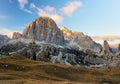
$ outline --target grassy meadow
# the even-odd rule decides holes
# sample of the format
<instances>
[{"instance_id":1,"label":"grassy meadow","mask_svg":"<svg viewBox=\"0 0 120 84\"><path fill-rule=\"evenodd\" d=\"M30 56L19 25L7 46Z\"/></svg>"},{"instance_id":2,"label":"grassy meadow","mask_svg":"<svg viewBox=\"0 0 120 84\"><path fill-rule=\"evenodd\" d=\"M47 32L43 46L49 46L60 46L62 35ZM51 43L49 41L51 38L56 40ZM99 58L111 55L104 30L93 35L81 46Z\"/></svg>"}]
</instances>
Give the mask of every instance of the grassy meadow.
<instances>
[{"instance_id":1,"label":"grassy meadow","mask_svg":"<svg viewBox=\"0 0 120 84\"><path fill-rule=\"evenodd\" d=\"M97 68L82 68L74 66L70 66L59 64L55 64L46 62L38 61L31 60L25 57L21 56L9 56L11 57L7 57L0 59L0 84L120 84L120 68L103 69Z\"/></svg>"}]
</instances>

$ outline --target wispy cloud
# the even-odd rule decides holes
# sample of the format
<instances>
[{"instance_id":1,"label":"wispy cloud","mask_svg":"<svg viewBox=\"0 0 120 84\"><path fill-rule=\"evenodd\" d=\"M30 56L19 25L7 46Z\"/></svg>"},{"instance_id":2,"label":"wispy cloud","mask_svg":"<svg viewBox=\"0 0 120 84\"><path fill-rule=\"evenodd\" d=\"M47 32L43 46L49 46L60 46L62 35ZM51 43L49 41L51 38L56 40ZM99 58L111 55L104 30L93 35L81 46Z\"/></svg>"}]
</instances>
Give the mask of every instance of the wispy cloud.
<instances>
[{"instance_id":1,"label":"wispy cloud","mask_svg":"<svg viewBox=\"0 0 120 84\"><path fill-rule=\"evenodd\" d=\"M21 9L28 13L32 14L32 11L26 8L25 7L26 4L28 4L28 0L18 0L20 8Z\"/></svg>"},{"instance_id":2,"label":"wispy cloud","mask_svg":"<svg viewBox=\"0 0 120 84\"><path fill-rule=\"evenodd\" d=\"M45 6L44 8L40 8L35 5L36 4L31 3L30 7L33 8L35 8L37 11L39 16L44 16L51 17L57 24L58 22L58 24L63 22L63 17L59 14L57 12L55 8L50 6Z\"/></svg>"},{"instance_id":3,"label":"wispy cloud","mask_svg":"<svg viewBox=\"0 0 120 84\"><path fill-rule=\"evenodd\" d=\"M40 8L38 7L33 3L30 4L30 8L32 8L36 9L39 16L44 16L51 17L55 22L59 24L60 23L62 23L65 16L65 15L70 16L72 16L75 11L84 4L81 4L83 3L77 0L75 0L73 1L67 3L69 4L67 4L63 7L62 7L57 10L53 7L49 6L45 6L44 8ZM61 11L61 13L57 12L60 11Z\"/></svg>"},{"instance_id":4,"label":"wispy cloud","mask_svg":"<svg viewBox=\"0 0 120 84\"><path fill-rule=\"evenodd\" d=\"M83 3L79 1L73 0L73 1L68 3L67 5L66 3L66 6L61 8L61 10L64 14L68 16L72 16L72 15L78 8L83 6Z\"/></svg>"},{"instance_id":5,"label":"wispy cloud","mask_svg":"<svg viewBox=\"0 0 120 84\"><path fill-rule=\"evenodd\" d=\"M103 41L106 40L109 42L110 46L115 47L119 46L117 45L120 44L120 36L108 35L106 36L95 36L94 35L93 40L101 44L103 44Z\"/></svg>"},{"instance_id":6,"label":"wispy cloud","mask_svg":"<svg viewBox=\"0 0 120 84\"><path fill-rule=\"evenodd\" d=\"M73 0L73 1L68 2L66 5L58 9L57 9L54 7L52 7L48 5L44 7L42 7L42 8L37 6L33 3L30 4L30 8L33 9L37 10L37 14L40 16L45 16L50 17L58 24L62 23L65 16L72 16L73 14L78 8L83 6L83 3L81 1L77 0ZM25 8L25 4L26 5L29 3L28 0L18 0L20 6L20 10L21 9L31 14L33 13L32 10L29 10Z\"/></svg>"}]
</instances>

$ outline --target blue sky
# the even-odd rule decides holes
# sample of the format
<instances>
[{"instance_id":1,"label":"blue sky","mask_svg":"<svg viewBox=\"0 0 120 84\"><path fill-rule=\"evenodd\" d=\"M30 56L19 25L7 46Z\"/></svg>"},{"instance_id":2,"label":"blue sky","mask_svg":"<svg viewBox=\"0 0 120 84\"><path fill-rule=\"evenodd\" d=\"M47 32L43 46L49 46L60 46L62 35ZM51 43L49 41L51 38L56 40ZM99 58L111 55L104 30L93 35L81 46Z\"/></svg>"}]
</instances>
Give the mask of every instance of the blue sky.
<instances>
[{"instance_id":1,"label":"blue sky","mask_svg":"<svg viewBox=\"0 0 120 84\"><path fill-rule=\"evenodd\" d=\"M0 34L7 34L10 32L17 31L22 32L22 31L27 25L28 24L40 16L48 16L54 19L58 25L58 27L64 26L74 31L79 31L91 36L95 36L114 35L119 36L120 34L120 0L0 0L0 30L1 28Z\"/></svg>"}]
</instances>

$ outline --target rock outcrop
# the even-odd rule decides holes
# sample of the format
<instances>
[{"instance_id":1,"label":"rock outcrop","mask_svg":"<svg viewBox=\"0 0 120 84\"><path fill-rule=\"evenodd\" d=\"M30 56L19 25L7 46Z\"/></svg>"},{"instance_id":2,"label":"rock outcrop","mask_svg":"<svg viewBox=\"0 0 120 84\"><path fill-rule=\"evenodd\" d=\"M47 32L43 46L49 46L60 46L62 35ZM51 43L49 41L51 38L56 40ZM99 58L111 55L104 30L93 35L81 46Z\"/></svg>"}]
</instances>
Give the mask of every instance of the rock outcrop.
<instances>
[{"instance_id":1,"label":"rock outcrop","mask_svg":"<svg viewBox=\"0 0 120 84\"><path fill-rule=\"evenodd\" d=\"M11 40L10 44L8 44L4 46L1 48L2 50L1 54L16 55L22 55L27 57L31 59L35 56L36 60L44 61L48 62L51 61L53 63L57 63L69 65L76 65L80 66L82 63L83 67L84 65L90 67L88 66L98 64L103 64L104 59L103 58L95 57L94 55L90 55L86 52L77 50L72 48L69 48L51 44L45 43L38 43L38 41L32 42L32 38L29 42L29 40L24 41L26 40L22 38L21 39L17 39Z\"/></svg>"},{"instance_id":2,"label":"rock outcrop","mask_svg":"<svg viewBox=\"0 0 120 84\"><path fill-rule=\"evenodd\" d=\"M74 47L78 47L79 49L86 50L88 49L94 52L99 53L101 51L102 47L101 45L94 42L89 36L85 35L81 32L73 32L70 30L64 27L61 28L61 29L63 32L65 39L66 40L67 40L70 46Z\"/></svg>"},{"instance_id":3,"label":"rock outcrop","mask_svg":"<svg viewBox=\"0 0 120 84\"><path fill-rule=\"evenodd\" d=\"M120 52L118 52L117 55L115 55L113 56L111 61L109 63L109 67L120 67Z\"/></svg>"},{"instance_id":4,"label":"rock outcrop","mask_svg":"<svg viewBox=\"0 0 120 84\"><path fill-rule=\"evenodd\" d=\"M64 43L64 37L62 31L58 28L56 24L51 18L45 17L41 17L35 20L35 21L31 23L24 29L23 34L23 38L34 39L40 41L44 41L48 43L51 43L59 45L63 45Z\"/></svg>"},{"instance_id":5,"label":"rock outcrop","mask_svg":"<svg viewBox=\"0 0 120 84\"><path fill-rule=\"evenodd\" d=\"M0 35L0 48L3 44L4 46L10 39L8 36L4 35Z\"/></svg>"},{"instance_id":6,"label":"rock outcrop","mask_svg":"<svg viewBox=\"0 0 120 84\"><path fill-rule=\"evenodd\" d=\"M109 44L105 39L103 44L104 44L103 50L102 48L101 55L103 55L108 56L113 55L112 50L109 45Z\"/></svg>"},{"instance_id":7,"label":"rock outcrop","mask_svg":"<svg viewBox=\"0 0 120 84\"><path fill-rule=\"evenodd\" d=\"M118 46L118 52L120 52L120 43Z\"/></svg>"},{"instance_id":8,"label":"rock outcrop","mask_svg":"<svg viewBox=\"0 0 120 84\"><path fill-rule=\"evenodd\" d=\"M13 39L17 39L22 38L22 34L21 34L18 32L14 32L12 38Z\"/></svg>"},{"instance_id":9,"label":"rock outcrop","mask_svg":"<svg viewBox=\"0 0 120 84\"><path fill-rule=\"evenodd\" d=\"M108 43L105 39L104 44L104 51L110 53L111 51Z\"/></svg>"},{"instance_id":10,"label":"rock outcrop","mask_svg":"<svg viewBox=\"0 0 120 84\"><path fill-rule=\"evenodd\" d=\"M118 44L118 52L117 50L116 54L114 54L113 58L112 56L112 61L110 62L109 67L120 67L120 44Z\"/></svg>"}]
</instances>

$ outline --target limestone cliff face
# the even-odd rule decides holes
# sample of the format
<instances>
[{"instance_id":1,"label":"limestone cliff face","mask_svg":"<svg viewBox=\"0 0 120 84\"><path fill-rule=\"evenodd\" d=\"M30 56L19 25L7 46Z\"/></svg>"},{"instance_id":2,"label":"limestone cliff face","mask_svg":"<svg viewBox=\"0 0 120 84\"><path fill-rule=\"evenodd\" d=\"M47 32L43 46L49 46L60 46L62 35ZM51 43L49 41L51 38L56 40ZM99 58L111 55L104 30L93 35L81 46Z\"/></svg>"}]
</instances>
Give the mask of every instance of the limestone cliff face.
<instances>
[{"instance_id":1,"label":"limestone cliff face","mask_svg":"<svg viewBox=\"0 0 120 84\"><path fill-rule=\"evenodd\" d=\"M45 17L41 17L35 20L35 21L31 23L24 29L23 33L23 37L25 38L34 39L40 41L44 41L50 43L56 44L59 45L63 45L64 43L64 37L62 31L58 28L56 24L51 18Z\"/></svg>"},{"instance_id":2,"label":"limestone cliff face","mask_svg":"<svg viewBox=\"0 0 120 84\"><path fill-rule=\"evenodd\" d=\"M100 52L100 51L102 47L101 45L94 42L89 36L85 35L81 32L73 32L70 30L64 27L61 28L61 29L63 32L66 40L67 40L71 43L77 44L79 46L84 50L89 49L95 52Z\"/></svg>"},{"instance_id":3,"label":"limestone cliff face","mask_svg":"<svg viewBox=\"0 0 120 84\"><path fill-rule=\"evenodd\" d=\"M13 39L15 39L22 38L22 34L21 34L18 32L14 32L12 38Z\"/></svg>"}]
</instances>

